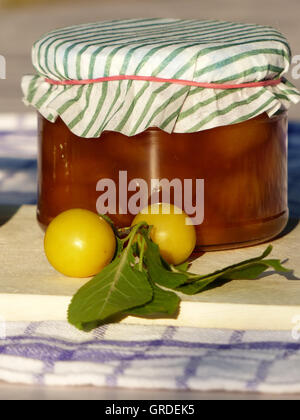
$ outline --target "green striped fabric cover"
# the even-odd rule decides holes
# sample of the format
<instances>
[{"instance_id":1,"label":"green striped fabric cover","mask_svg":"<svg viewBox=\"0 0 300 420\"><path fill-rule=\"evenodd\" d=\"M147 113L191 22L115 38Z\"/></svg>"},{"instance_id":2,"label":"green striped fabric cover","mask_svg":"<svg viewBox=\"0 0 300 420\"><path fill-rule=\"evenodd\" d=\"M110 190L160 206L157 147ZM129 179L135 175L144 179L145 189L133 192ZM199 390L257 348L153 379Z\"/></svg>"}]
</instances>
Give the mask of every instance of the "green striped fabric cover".
<instances>
[{"instance_id":1,"label":"green striped fabric cover","mask_svg":"<svg viewBox=\"0 0 300 420\"><path fill-rule=\"evenodd\" d=\"M167 132L188 133L244 121L265 112L271 116L278 111L298 102L300 98L299 92L286 80L276 86L225 90L194 87L169 83L138 81L113 81L77 86L59 86L46 83L45 77L56 80L79 80L121 75L135 75L188 80L209 83L244 83L279 78L288 71L291 58L288 42L278 31L270 27L226 22L168 19L132 19L99 22L66 28L50 32L35 43L32 53L33 63L38 75L24 77L22 83L25 104L34 106L44 117L53 122L60 116L72 132L81 137L99 137L104 130L117 131L132 137L150 127L158 127Z\"/></svg>"}]
</instances>

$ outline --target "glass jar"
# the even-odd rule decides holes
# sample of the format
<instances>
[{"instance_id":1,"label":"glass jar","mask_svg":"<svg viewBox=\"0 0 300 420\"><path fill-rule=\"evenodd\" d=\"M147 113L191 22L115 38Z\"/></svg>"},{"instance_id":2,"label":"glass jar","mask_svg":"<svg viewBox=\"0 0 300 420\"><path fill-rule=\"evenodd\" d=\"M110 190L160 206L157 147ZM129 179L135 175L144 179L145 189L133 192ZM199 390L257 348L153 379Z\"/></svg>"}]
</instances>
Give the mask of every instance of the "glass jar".
<instances>
[{"instance_id":1,"label":"glass jar","mask_svg":"<svg viewBox=\"0 0 300 420\"><path fill-rule=\"evenodd\" d=\"M149 185L152 179L198 179L203 179L205 187L204 202L204 222L196 227L198 250L214 250L236 248L264 242L278 235L286 225L288 218L287 195L287 113L282 113L271 118L265 114L241 123L188 134L178 133L169 134L157 128L152 128L131 138L117 132L104 132L99 139L80 138L73 134L59 118L54 124L39 116L39 179L38 220L44 228L60 213L70 208L84 208L96 212L96 203L100 193L96 191L97 182L104 178L112 179L118 186L120 171L127 171L129 181L138 178L144 179ZM131 214L109 214L118 227L129 226L135 216Z\"/></svg>"}]
</instances>

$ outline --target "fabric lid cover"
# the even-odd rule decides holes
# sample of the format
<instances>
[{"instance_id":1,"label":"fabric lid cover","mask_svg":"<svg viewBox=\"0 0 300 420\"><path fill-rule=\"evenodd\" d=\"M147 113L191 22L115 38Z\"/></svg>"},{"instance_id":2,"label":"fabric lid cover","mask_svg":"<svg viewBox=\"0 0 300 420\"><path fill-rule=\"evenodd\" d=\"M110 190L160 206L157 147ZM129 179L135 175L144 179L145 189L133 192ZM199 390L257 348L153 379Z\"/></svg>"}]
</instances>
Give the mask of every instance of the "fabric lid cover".
<instances>
[{"instance_id":1,"label":"fabric lid cover","mask_svg":"<svg viewBox=\"0 0 300 420\"><path fill-rule=\"evenodd\" d=\"M226 83L237 84L281 78L289 69L291 54L287 40L275 29L259 25L224 22L170 19L132 19L101 22L70 27L50 32L34 44L32 54L33 64L38 74L34 76L24 76L22 83L25 104L34 106L44 117L54 122L59 115L72 132L81 137L99 137L103 131L117 131L132 137L150 127L158 127L167 132L188 133L244 121L266 112L271 116L280 110L288 109L291 103L298 103L300 95L294 86L283 78L281 83L275 86L250 87L234 89L221 89L203 88L166 82L134 80L117 80L79 85L53 85L44 79L48 78L57 81L94 79L121 75L142 76L210 83Z\"/></svg>"}]
</instances>

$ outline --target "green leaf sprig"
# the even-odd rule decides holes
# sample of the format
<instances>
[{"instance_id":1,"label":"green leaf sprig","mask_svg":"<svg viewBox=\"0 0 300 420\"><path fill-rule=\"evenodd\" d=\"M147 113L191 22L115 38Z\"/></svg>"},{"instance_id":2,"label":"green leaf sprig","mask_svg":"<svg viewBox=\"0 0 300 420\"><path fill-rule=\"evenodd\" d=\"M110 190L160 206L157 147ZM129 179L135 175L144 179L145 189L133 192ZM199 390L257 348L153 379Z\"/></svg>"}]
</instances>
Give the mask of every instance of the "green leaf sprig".
<instances>
[{"instance_id":1,"label":"green leaf sprig","mask_svg":"<svg viewBox=\"0 0 300 420\"><path fill-rule=\"evenodd\" d=\"M114 260L90 281L83 286L74 296L68 309L68 322L80 330L89 331L99 326L130 315L139 317L154 318L177 317L181 300L177 292L189 295L193 295L213 287L217 287L226 282L236 279L255 279L266 270L271 268L279 272L289 272L290 270L282 266L280 260L274 259L267 259L272 250L271 244L260 256L227 267L206 275L193 274L188 271L189 264L185 263L176 267L168 264L160 255L159 248L150 238L151 227L143 222L133 227L121 230L119 235L116 229L117 250ZM126 236L122 238L124 232Z\"/></svg>"}]
</instances>

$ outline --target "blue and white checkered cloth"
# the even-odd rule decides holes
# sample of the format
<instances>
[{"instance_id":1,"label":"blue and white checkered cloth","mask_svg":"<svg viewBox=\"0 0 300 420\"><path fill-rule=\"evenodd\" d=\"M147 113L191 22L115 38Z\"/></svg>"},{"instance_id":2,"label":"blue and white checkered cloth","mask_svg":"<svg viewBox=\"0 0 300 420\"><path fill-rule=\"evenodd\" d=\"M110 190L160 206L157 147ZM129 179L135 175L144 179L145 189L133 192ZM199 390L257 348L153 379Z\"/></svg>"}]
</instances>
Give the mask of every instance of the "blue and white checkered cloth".
<instances>
[{"instance_id":1,"label":"blue and white checkered cloth","mask_svg":"<svg viewBox=\"0 0 300 420\"><path fill-rule=\"evenodd\" d=\"M274 393L293 393L300 392L300 341L293 339L291 332L252 332L154 326L122 325L118 324L102 327L90 334L81 333L64 322L44 322L40 323L7 323L6 338L0 339L0 380L16 383L35 384L53 386L86 385L148 389L172 389L205 391L210 390L243 391Z\"/></svg>"},{"instance_id":2,"label":"blue and white checkered cloth","mask_svg":"<svg viewBox=\"0 0 300 420\"><path fill-rule=\"evenodd\" d=\"M37 200L37 122L36 115L31 113L22 115L14 114L0 114L0 205L7 204L13 205L30 204L35 204Z\"/></svg>"},{"instance_id":3,"label":"blue and white checkered cloth","mask_svg":"<svg viewBox=\"0 0 300 420\"><path fill-rule=\"evenodd\" d=\"M20 323L6 323L0 319L0 380L14 383L52 385L91 385L98 386L158 389L249 391L272 393L300 393L300 328L295 332L255 332L150 326L114 325L100 328L90 334L81 333L64 322ZM34 204L36 200L36 120L34 115L28 114L27 116L7 115L0 115L0 204ZM294 216L300 216L300 196L299 192L300 174L300 124L290 124L289 159L290 175L289 198L291 211Z\"/></svg>"}]
</instances>

